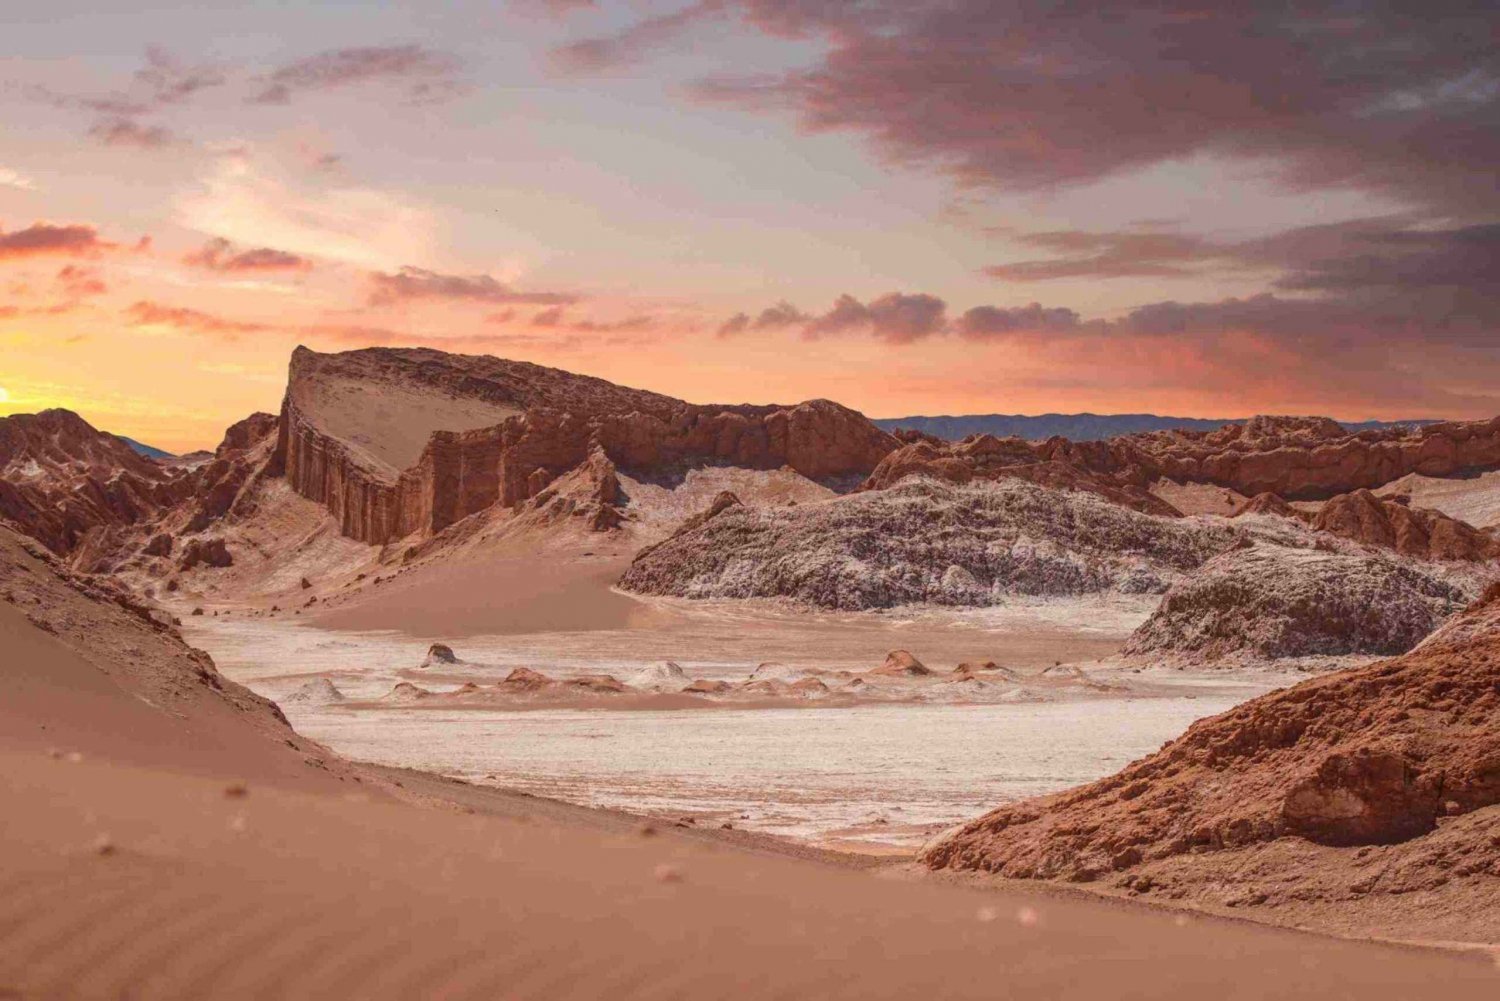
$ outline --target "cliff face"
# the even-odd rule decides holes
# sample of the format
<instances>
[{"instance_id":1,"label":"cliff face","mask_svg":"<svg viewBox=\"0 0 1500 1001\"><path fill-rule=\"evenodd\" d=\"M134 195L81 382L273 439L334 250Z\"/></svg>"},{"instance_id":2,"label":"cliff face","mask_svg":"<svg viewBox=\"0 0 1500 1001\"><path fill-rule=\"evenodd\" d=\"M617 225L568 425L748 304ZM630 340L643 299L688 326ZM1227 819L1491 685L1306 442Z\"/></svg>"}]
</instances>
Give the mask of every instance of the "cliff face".
<instances>
[{"instance_id":1,"label":"cliff face","mask_svg":"<svg viewBox=\"0 0 1500 1001\"><path fill-rule=\"evenodd\" d=\"M327 507L347 536L377 545L417 532L434 533L469 515L495 505L513 506L535 497L559 477L587 462L596 450L618 468L647 477L667 475L695 464L724 464L759 469L787 467L819 481L858 481L898 444L858 413L825 400L790 406L699 406L555 370L490 358L470 358L437 352L376 349L323 356L299 347L294 356L275 449L267 472L284 476L296 492ZM388 425L405 433L413 423L427 434L414 463L397 469L376 425L363 421L363 410L379 411L383 406L397 415ZM402 407L413 413L411 421L401 420Z\"/></svg>"}]
</instances>

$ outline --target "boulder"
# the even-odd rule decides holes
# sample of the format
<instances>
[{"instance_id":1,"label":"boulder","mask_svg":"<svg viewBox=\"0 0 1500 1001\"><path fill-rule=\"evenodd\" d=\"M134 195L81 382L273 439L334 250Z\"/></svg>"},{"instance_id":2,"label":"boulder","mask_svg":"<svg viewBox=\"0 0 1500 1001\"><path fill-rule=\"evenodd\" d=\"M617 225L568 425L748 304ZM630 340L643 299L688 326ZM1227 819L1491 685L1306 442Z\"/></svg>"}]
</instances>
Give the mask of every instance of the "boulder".
<instances>
[{"instance_id":1,"label":"boulder","mask_svg":"<svg viewBox=\"0 0 1500 1001\"><path fill-rule=\"evenodd\" d=\"M908 651L904 650L890 651L881 666L872 670L870 674L913 677L930 676L933 672Z\"/></svg>"},{"instance_id":2,"label":"boulder","mask_svg":"<svg viewBox=\"0 0 1500 1001\"><path fill-rule=\"evenodd\" d=\"M422 662L419 667L426 668L438 665L452 665L462 663L451 647L441 643L433 643L429 648Z\"/></svg>"}]
</instances>

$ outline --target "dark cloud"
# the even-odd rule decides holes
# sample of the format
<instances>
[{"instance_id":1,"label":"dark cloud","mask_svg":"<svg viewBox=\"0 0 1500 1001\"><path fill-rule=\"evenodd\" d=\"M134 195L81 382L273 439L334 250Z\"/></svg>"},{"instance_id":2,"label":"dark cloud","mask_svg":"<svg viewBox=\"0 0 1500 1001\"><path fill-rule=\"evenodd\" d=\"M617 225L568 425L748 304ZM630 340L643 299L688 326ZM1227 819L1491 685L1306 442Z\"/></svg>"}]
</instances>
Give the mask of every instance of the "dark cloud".
<instances>
[{"instance_id":1,"label":"dark cloud","mask_svg":"<svg viewBox=\"0 0 1500 1001\"><path fill-rule=\"evenodd\" d=\"M723 323L717 330L718 335L722 337L732 336L750 331L759 331L781 329L794 326L804 326L813 321L814 317L785 301L781 301L764 309L753 318L749 314L739 313Z\"/></svg>"},{"instance_id":2,"label":"dark cloud","mask_svg":"<svg viewBox=\"0 0 1500 1001\"><path fill-rule=\"evenodd\" d=\"M516 304L554 306L566 305L579 301L576 295L558 292L517 291L487 275L466 276L448 275L417 268L407 267L394 274L376 273L372 275L373 288L370 298L371 305L387 305L399 302L423 299L480 302L494 304Z\"/></svg>"},{"instance_id":3,"label":"dark cloud","mask_svg":"<svg viewBox=\"0 0 1500 1001\"><path fill-rule=\"evenodd\" d=\"M942 299L926 294L890 293L865 304L846 294L840 296L831 310L810 320L803 328L803 335L810 338L853 332L867 332L878 339L893 343L906 343L926 338L943 331L946 325L946 305Z\"/></svg>"},{"instance_id":4,"label":"dark cloud","mask_svg":"<svg viewBox=\"0 0 1500 1001\"><path fill-rule=\"evenodd\" d=\"M1082 325L1082 318L1072 309L1060 307L1046 308L1035 302L1023 307L1007 308L986 305L970 308L954 322L953 331L960 336L972 340L980 340L1017 332L1062 333L1075 331Z\"/></svg>"},{"instance_id":5,"label":"dark cloud","mask_svg":"<svg viewBox=\"0 0 1500 1001\"><path fill-rule=\"evenodd\" d=\"M241 334L265 332L278 329L268 324L233 320L190 308L170 306L151 301L137 301L124 311L132 326L159 326L199 333L231 337Z\"/></svg>"},{"instance_id":6,"label":"dark cloud","mask_svg":"<svg viewBox=\"0 0 1500 1001\"><path fill-rule=\"evenodd\" d=\"M143 124L130 118L115 118L99 122L89 130L89 135L105 145L143 149L158 149L175 144L178 140L174 133L162 126Z\"/></svg>"},{"instance_id":7,"label":"dark cloud","mask_svg":"<svg viewBox=\"0 0 1500 1001\"><path fill-rule=\"evenodd\" d=\"M116 244L102 240L94 227L85 225L56 226L45 223L37 223L25 229L0 233L0 261L43 256L87 257L116 248Z\"/></svg>"},{"instance_id":8,"label":"dark cloud","mask_svg":"<svg viewBox=\"0 0 1500 1001\"><path fill-rule=\"evenodd\" d=\"M262 104L287 104L298 94L374 82L393 84L404 89L409 99L423 103L451 98L463 89L459 76L461 66L455 56L413 44L392 46L347 48L325 51L278 68L263 79L261 89L252 100Z\"/></svg>"},{"instance_id":9,"label":"dark cloud","mask_svg":"<svg viewBox=\"0 0 1500 1001\"><path fill-rule=\"evenodd\" d=\"M199 249L184 256L183 261L190 266L217 272L249 272L306 271L312 269L312 263L307 259L298 255L270 248L261 248L237 251L229 241L215 238Z\"/></svg>"},{"instance_id":10,"label":"dark cloud","mask_svg":"<svg viewBox=\"0 0 1500 1001\"><path fill-rule=\"evenodd\" d=\"M1271 167L1284 185L1300 189L1356 187L1448 213L1500 210L1500 187L1493 183L1494 164L1500 161L1500 48L1495 45L1493 10L1469 0L1313 0L1297 4L1204 5L1198 0L1164 0L1128 5L1095 0L1028 4L967 0L817 4L801 0L739 0L733 5L745 22L769 34L818 37L827 49L801 68L701 81L695 92L703 99L793 115L809 132L852 132L894 163L938 168L967 185L1028 192L1088 183L1126 172L1207 155L1256 162ZM596 49L633 51L630 39L648 20Z\"/></svg>"},{"instance_id":11,"label":"dark cloud","mask_svg":"<svg viewBox=\"0 0 1500 1001\"><path fill-rule=\"evenodd\" d=\"M718 327L716 332L719 337L731 337L745 332L750 328L751 318L747 313L741 312L735 314L727 319Z\"/></svg>"}]
</instances>

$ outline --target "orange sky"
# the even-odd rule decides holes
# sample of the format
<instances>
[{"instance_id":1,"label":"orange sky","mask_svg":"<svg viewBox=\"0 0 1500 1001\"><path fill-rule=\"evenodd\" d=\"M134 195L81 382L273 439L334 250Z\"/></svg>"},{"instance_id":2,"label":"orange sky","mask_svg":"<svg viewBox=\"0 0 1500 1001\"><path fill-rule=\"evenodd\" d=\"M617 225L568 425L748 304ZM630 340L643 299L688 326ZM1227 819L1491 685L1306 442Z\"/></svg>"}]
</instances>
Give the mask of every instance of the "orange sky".
<instances>
[{"instance_id":1,"label":"orange sky","mask_svg":"<svg viewBox=\"0 0 1500 1001\"><path fill-rule=\"evenodd\" d=\"M1446 29L1404 57L1383 42L1425 28L1387 20L1374 4L1356 31L1312 3L1295 25L1244 12L1194 22L1080 5L1061 26L987 3L872 5L859 16L770 0L690 4L393 4L358 12L287 5L231 12L171 1L125 15L76 0L57 0L47 16L0 31L0 99L9 127L0 143L0 414L64 405L103 427L176 451L212 446L230 421L278 406L290 349L416 344L546 363L702 402L770 402L829 396L878 417L922 413L1124 411L1231 417L1260 412L1321 412L1348 419L1488 415L1500 410L1494 342L1500 238L1493 184L1481 185L1489 139L1425 158L1397 129L1461 129L1495 110L1493 55ZM1299 73L1271 74L1245 46L1307 61ZM1330 70L1354 57L1393 63L1354 82ZM1091 73L1108 96L1096 108L1069 89ZM1280 47L1303 36L1322 39L1328 66L1316 49Z\"/></svg>"}]
</instances>

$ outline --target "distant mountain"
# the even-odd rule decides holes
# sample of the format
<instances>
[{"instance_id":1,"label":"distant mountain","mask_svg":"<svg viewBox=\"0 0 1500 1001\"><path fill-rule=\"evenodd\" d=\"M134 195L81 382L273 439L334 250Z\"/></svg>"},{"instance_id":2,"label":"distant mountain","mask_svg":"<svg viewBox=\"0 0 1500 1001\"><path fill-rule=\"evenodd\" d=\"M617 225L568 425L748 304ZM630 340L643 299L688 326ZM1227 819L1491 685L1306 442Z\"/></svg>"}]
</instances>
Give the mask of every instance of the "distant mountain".
<instances>
[{"instance_id":1,"label":"distant mountain","mask_svg":"<svg viewBox=\"0 0 1500 1001\"><path fill-rule=\"evenodd\" d=\"M150 459L161 460L176 458L174 454L139 442L122 435L115 435L122 441L132 448L136 453Z\"/></svg>"},{"instance_id":2,"label":"distant mountain","mask_svg":"<svg viewBox=\"0 0 1500 1001\"><path fill-rule=\"evenodd\" d=\"M887 431L903 429L920 431L947 440L957 441L972 434L985 433L1001 437L1018 437L1029 440L1042 440L1054 436L1060 436L1076 441L1100 440L1135 433L1163 430L1213 431L1227 424L1242 424L1246 419L1213 419L1163 416L1151 414L1054 414L1032 416L999 414L947 416L915 416L873 420L874 424ZM1397 421L1340 422L1347 430L1358 431L1403 425L1419 425L1435 423L1429 419Z\"/></svg>"}]
</instances>

